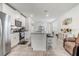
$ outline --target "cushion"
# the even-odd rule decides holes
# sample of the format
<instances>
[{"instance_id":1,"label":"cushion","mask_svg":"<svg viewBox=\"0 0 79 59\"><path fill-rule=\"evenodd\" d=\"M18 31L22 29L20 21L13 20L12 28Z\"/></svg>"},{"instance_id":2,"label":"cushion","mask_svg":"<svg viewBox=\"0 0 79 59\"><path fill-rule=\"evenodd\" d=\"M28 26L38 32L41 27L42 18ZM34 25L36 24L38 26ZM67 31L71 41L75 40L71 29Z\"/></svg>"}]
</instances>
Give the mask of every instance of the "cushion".
<instances>
[{"instance_id":1,"label":"cushion","mask_svg":"<svg viewBox=\"0 0 79 59\"><path fill-rule=\"evenodd\" d=\"M77 38L76 41L77 44L79 44L79 38Z\"/></svg>"},{"instance_id":2,"label":"cushion","mask_svg":"<svg viewBox=\"0 0 79 59\"><path fill-rule=\"evenodd\" d=\"M73 49L75 46L75 42L65 42L65 49L71 54L73 54Z\"/></svg>"},{"instance_id":3,"label":"cushion","mask_svg":"<svg viewBox=\"0 0 79 59\"><path fill-rule=\"evenodd\" d=\"M75 38L71 37L68 37L66 40L73 42L75 42Z\"/></svg>"}]
</instances>

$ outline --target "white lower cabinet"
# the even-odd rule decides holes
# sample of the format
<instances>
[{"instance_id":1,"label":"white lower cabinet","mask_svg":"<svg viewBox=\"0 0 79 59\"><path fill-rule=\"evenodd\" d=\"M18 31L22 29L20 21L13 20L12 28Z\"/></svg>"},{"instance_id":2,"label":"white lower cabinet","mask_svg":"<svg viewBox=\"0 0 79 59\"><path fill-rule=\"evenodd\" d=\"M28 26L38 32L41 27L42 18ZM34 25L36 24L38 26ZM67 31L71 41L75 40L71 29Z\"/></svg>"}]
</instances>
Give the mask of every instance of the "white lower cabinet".
<instances>
[{"instance_id":1,"label":"white lower cabinet","mask_svg":"<svg viewBox=\"0 0 79 59\"><path fill-rule=\"evenodd\" d=\"M19 43L19 33L11 33L11 48L15 46Z\"/></svg>"}]
</instances>

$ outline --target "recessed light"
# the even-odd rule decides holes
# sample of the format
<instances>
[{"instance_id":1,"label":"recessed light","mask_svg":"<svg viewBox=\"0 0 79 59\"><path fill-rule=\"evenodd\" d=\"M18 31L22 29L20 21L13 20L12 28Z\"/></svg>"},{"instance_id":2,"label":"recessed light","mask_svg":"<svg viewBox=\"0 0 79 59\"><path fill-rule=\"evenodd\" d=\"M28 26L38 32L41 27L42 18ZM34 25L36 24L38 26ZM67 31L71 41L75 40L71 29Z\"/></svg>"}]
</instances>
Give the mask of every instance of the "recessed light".
<instances>
[{"instance_id":1,"label":"recessed light","mask_svg":"<svg viewBox=\"0 0 79 59\"><path fill-rule=\"evenodd\" d=\"M32 13L30 16L31 17L33 17Z\"/></svg>"},{"instance_id":2,"label":"recessed light","mask_svg":"<svg viewBox=\"0 0 79 59\"><path fill-rule=\"evenodd\" d=\"M46 14L47 17L50 15Z\"/></svg>"}]
</instances>

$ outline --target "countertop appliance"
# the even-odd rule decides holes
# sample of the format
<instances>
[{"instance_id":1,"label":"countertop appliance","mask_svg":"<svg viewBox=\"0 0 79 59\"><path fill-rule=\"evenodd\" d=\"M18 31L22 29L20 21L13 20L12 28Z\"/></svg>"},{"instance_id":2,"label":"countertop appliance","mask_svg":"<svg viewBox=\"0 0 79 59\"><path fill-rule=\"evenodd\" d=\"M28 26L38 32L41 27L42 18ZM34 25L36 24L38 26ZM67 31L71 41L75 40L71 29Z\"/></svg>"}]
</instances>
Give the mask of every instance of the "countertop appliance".
<instances>
[{"instance_id":1,"label":"countertop appliance","mask_svg":"<svg viewBox=\"0 0 79 59\"><path fill-rule=\"evenodd\" d=\"M11 49L11 45L10 36L10 16L2 12L0 12L0 56L1 56L5 55L9 53Z\"/></svg>"}]
</instances>

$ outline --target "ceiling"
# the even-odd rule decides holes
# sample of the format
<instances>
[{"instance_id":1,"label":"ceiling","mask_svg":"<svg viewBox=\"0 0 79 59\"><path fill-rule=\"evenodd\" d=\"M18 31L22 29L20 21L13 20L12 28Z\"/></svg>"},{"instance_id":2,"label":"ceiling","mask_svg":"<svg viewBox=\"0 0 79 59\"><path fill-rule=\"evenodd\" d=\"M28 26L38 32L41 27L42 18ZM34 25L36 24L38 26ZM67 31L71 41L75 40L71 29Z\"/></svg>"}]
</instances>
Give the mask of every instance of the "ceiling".
<instances>
[{"instance_id":1,"label":"ceiling","mask_svg":"<svg viewBox=\"0 0 79 59\"><path fill-rule=\"evenodd\" d=\"M76 3L10 3L10 5L22 12L22 13L28 17L31 15L32 18L37 20L40 19L38 20L50 19L58 17L68 11L72 8L76 6L78 4ZM46 15L47 15L47 16L46 17Z\"/></svg>"}]
</instances>

